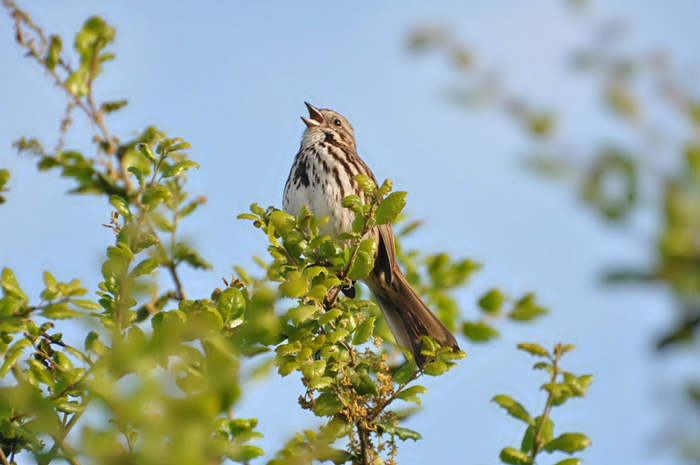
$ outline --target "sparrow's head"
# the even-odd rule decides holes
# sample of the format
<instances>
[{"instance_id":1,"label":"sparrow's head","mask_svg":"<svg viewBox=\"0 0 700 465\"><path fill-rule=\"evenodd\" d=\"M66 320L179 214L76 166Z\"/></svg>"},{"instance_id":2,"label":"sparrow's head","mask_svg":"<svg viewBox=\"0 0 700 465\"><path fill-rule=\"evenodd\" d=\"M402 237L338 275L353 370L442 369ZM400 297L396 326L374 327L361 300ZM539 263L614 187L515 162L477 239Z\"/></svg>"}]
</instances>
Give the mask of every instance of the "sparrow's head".
<instances>
[{"instance_id":1,"label":"sparrow's head","mask_svg":"<svg viewBox=\"0 0 700 465\"><path fill-rule=\"evenodd\" d=\"M302 145L305 146L319 144L324 142L333 145L356 149L354 131L351 125L343 116L336 112L328 109L319 109L305 102L309 112L309 117L301 117L302 121L306 124L307 128L304 133L302 140Z\"/></svg>"}]
</instances>

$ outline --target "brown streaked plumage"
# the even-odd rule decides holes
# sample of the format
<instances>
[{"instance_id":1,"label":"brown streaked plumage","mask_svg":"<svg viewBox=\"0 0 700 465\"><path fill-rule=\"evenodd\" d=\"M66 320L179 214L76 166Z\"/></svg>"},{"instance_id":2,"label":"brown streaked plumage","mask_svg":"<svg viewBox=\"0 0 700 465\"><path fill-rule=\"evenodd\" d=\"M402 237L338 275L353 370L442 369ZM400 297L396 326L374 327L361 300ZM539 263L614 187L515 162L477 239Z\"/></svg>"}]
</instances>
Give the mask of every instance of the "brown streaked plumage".
<instances>
[{"instance_id":1,"label":"brown streaked plumage","mask_svg":"<svg viewBox=\"0 0 700 465\"><path fill-rule=\"evenodd\" d=\"M303 135L300 149L294 160L284 191L283 206L286 212L295 215L306 205L318 217L329 216L329 220L322 228L322 232L337 238L340 233L352 230L353 212L341 206L342 198L353 193L364 199L364 193L352 178L357 174L363 174L376 181L374 175L357 153L353 128L345 118L332 110L316 108L306 102L310 117L301 117L307 127ZM398 344L410 350L419 365L424 363L425 357L420 354L422 342L420 336L429 335L442 345L460 350L453 335L427 307L407 281L396 262L395 243L391 223L376 227L367 234L376 238L378 245L374 271L364 280L377 300Z\"/></svg>"}]
</instances>

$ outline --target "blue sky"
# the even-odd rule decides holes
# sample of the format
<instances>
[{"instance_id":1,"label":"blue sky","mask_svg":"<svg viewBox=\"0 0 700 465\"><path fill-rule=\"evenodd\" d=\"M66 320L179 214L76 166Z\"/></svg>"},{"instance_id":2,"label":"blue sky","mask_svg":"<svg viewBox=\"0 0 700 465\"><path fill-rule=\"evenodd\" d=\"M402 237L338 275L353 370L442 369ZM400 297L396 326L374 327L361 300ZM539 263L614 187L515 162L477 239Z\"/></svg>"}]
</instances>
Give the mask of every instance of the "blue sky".
<instances>
[{"instance_id":1,"label":"blue sky","mask_svg":"<svg viewBox=\"0 0 700 465\"><path fill-rule=\"evenodd\" d=\"M405 43L411 28L429 21L446 25L477 50L483 63L504 73L509 86L551 106L567 108L564 133L580 142L621 132L599 113L594 87L570 74L564 63L568 51L587 36L558 1L451 1L321 2L169 2L47 1L21 2L47 31L62 33L67 45L86 17L97 13L118 29L114 47L117 57L96 84L97 94L106 99L128 98L132 103L110 120L110 125L123 139L151 124L189 141L201 169L190 176L190 191L206 195L209 203L186 223L184 231L216 269L212 272L185 273L189 295L207 295L236 264L251 265L250 255L265 255L265 244L249 225L234 218L252 203L280 205L282 189L303 129L304 101L341 111L354 126L360 152L379 179L392 178L397 189L409 191L408 212L427 223L409 242L428 252L445 250L485 264L463 295L464 313L474 315L475 296L495 285L516 296L534 290L553 313L535 325L502 326L502 340L484 347L463 343L469 355L451 374L428 382L423 411L407 423L424 434L422 442L403 444L400 463L496 464L500 448L518 444L522 427L488 401L496 394L510 394L534 412L542 409L545 394L536 392L543 374L530 371L531 360L513 348L518 341L575 343L578 348L565 362L574 373L594 373L596 379L585 400L574 401L555 413L558 430L588 432L594 445L582 455L588 463L633 463L643 465L681 463L675 456L676 435L668 433L672 414L683 414L679 381L693 368L690 354L671 363L651 350L656 336L673 321L669 296L660 287L610 289L599 286L600 270L619 263L648 263L651 259L647 245L613 229L582 207L570 188L546 182L523 169L519 155L527 144L517 128L494 112L467 112L447 102L443 90L455 77L442 58L412 56ZM0 166L12 171L8 203L0 208L0 265L13 268L21 284L35 295L41 288L41 272L48 268L58 279L78 278L94 286L105 247L114 239L105 227L110 209L103 198L62 195L71 185L54 173L37 173L33 160L16 156L9 146L22 135L39 135L49 147L55 140L65 98L13 44L10 19L0 16ZM698 2L637 2L625 0L598 10L599 17L615 13L630 23L631 48L665 47L691 70L700 63L697 41ZM291 377L252 384L235 415L260 418L259 428L266 436L259 444L271 455L295 430L316 425L315 419L293 407L300 390L299 381ZM79 122L65 146L85 149L89 128Z\"/></svg>"}]
</instances>

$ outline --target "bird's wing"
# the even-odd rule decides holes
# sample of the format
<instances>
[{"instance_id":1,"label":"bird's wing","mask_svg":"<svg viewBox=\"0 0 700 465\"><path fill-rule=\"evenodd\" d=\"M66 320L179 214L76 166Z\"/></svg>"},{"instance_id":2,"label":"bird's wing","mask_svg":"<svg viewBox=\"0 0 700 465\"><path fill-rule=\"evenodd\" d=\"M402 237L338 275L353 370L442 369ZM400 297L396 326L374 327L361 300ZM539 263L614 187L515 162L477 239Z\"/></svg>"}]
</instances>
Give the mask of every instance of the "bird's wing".
<instances>
[{"instance_id":1,"label":"bird's wing","mask_svg":"<svg viewBox=\"0 0 700 465\"><path fill-rule=\"evenodd\" d=\"M378 233L377 255L375 259L375 273L383 273L385 281L389 284L392 282L396 260L395 242L391 224L387 223L377 227ZM365 162L358 156L357 152L353 150L350 154L353 162L358 168L358 172L370 177L375 183L379 187L376 178Z\"/></svg>"}]
</instances>

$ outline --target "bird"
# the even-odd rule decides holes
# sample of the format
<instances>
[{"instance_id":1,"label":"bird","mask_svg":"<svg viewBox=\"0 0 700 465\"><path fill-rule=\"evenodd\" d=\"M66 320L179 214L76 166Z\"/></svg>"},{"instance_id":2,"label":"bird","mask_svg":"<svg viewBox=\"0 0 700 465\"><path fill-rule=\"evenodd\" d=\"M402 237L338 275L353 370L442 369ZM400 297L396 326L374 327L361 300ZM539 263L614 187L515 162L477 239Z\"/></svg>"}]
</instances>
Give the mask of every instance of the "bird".
<instances>
[{"instance_id":1,"label":"bird","mask_svg":"<svg viewBox=\"0 0 700 465\"><path fill-rule=\"evenodd\" d=\"M364 200L364 192L353 177L358 174L368 175L376 184L376 178L368 166L358 155L354 130L346 118L331 109L319 109L305 101L309 116L301 118L306 126L301 141L300 148L293 161L283 194L283 208L286 213L296 216L305 205L317 218L328 217L329 221L321 227L321 232L337 239L341 233L351 231L354 213L341 205L343 198L354 193ZM420 367L426 362L426 357L421 353L423 341L420 336L430 336L439 344L459 352L459 346L454 336L431 310L426 305L409 283L397 263L394 234L390 223L374 226L367 234L365 238L375 238L377 242L375 265L371 273L363 281L369 288L380 308L398 345L409 350Z\"/></svg>"}]
</instances>

